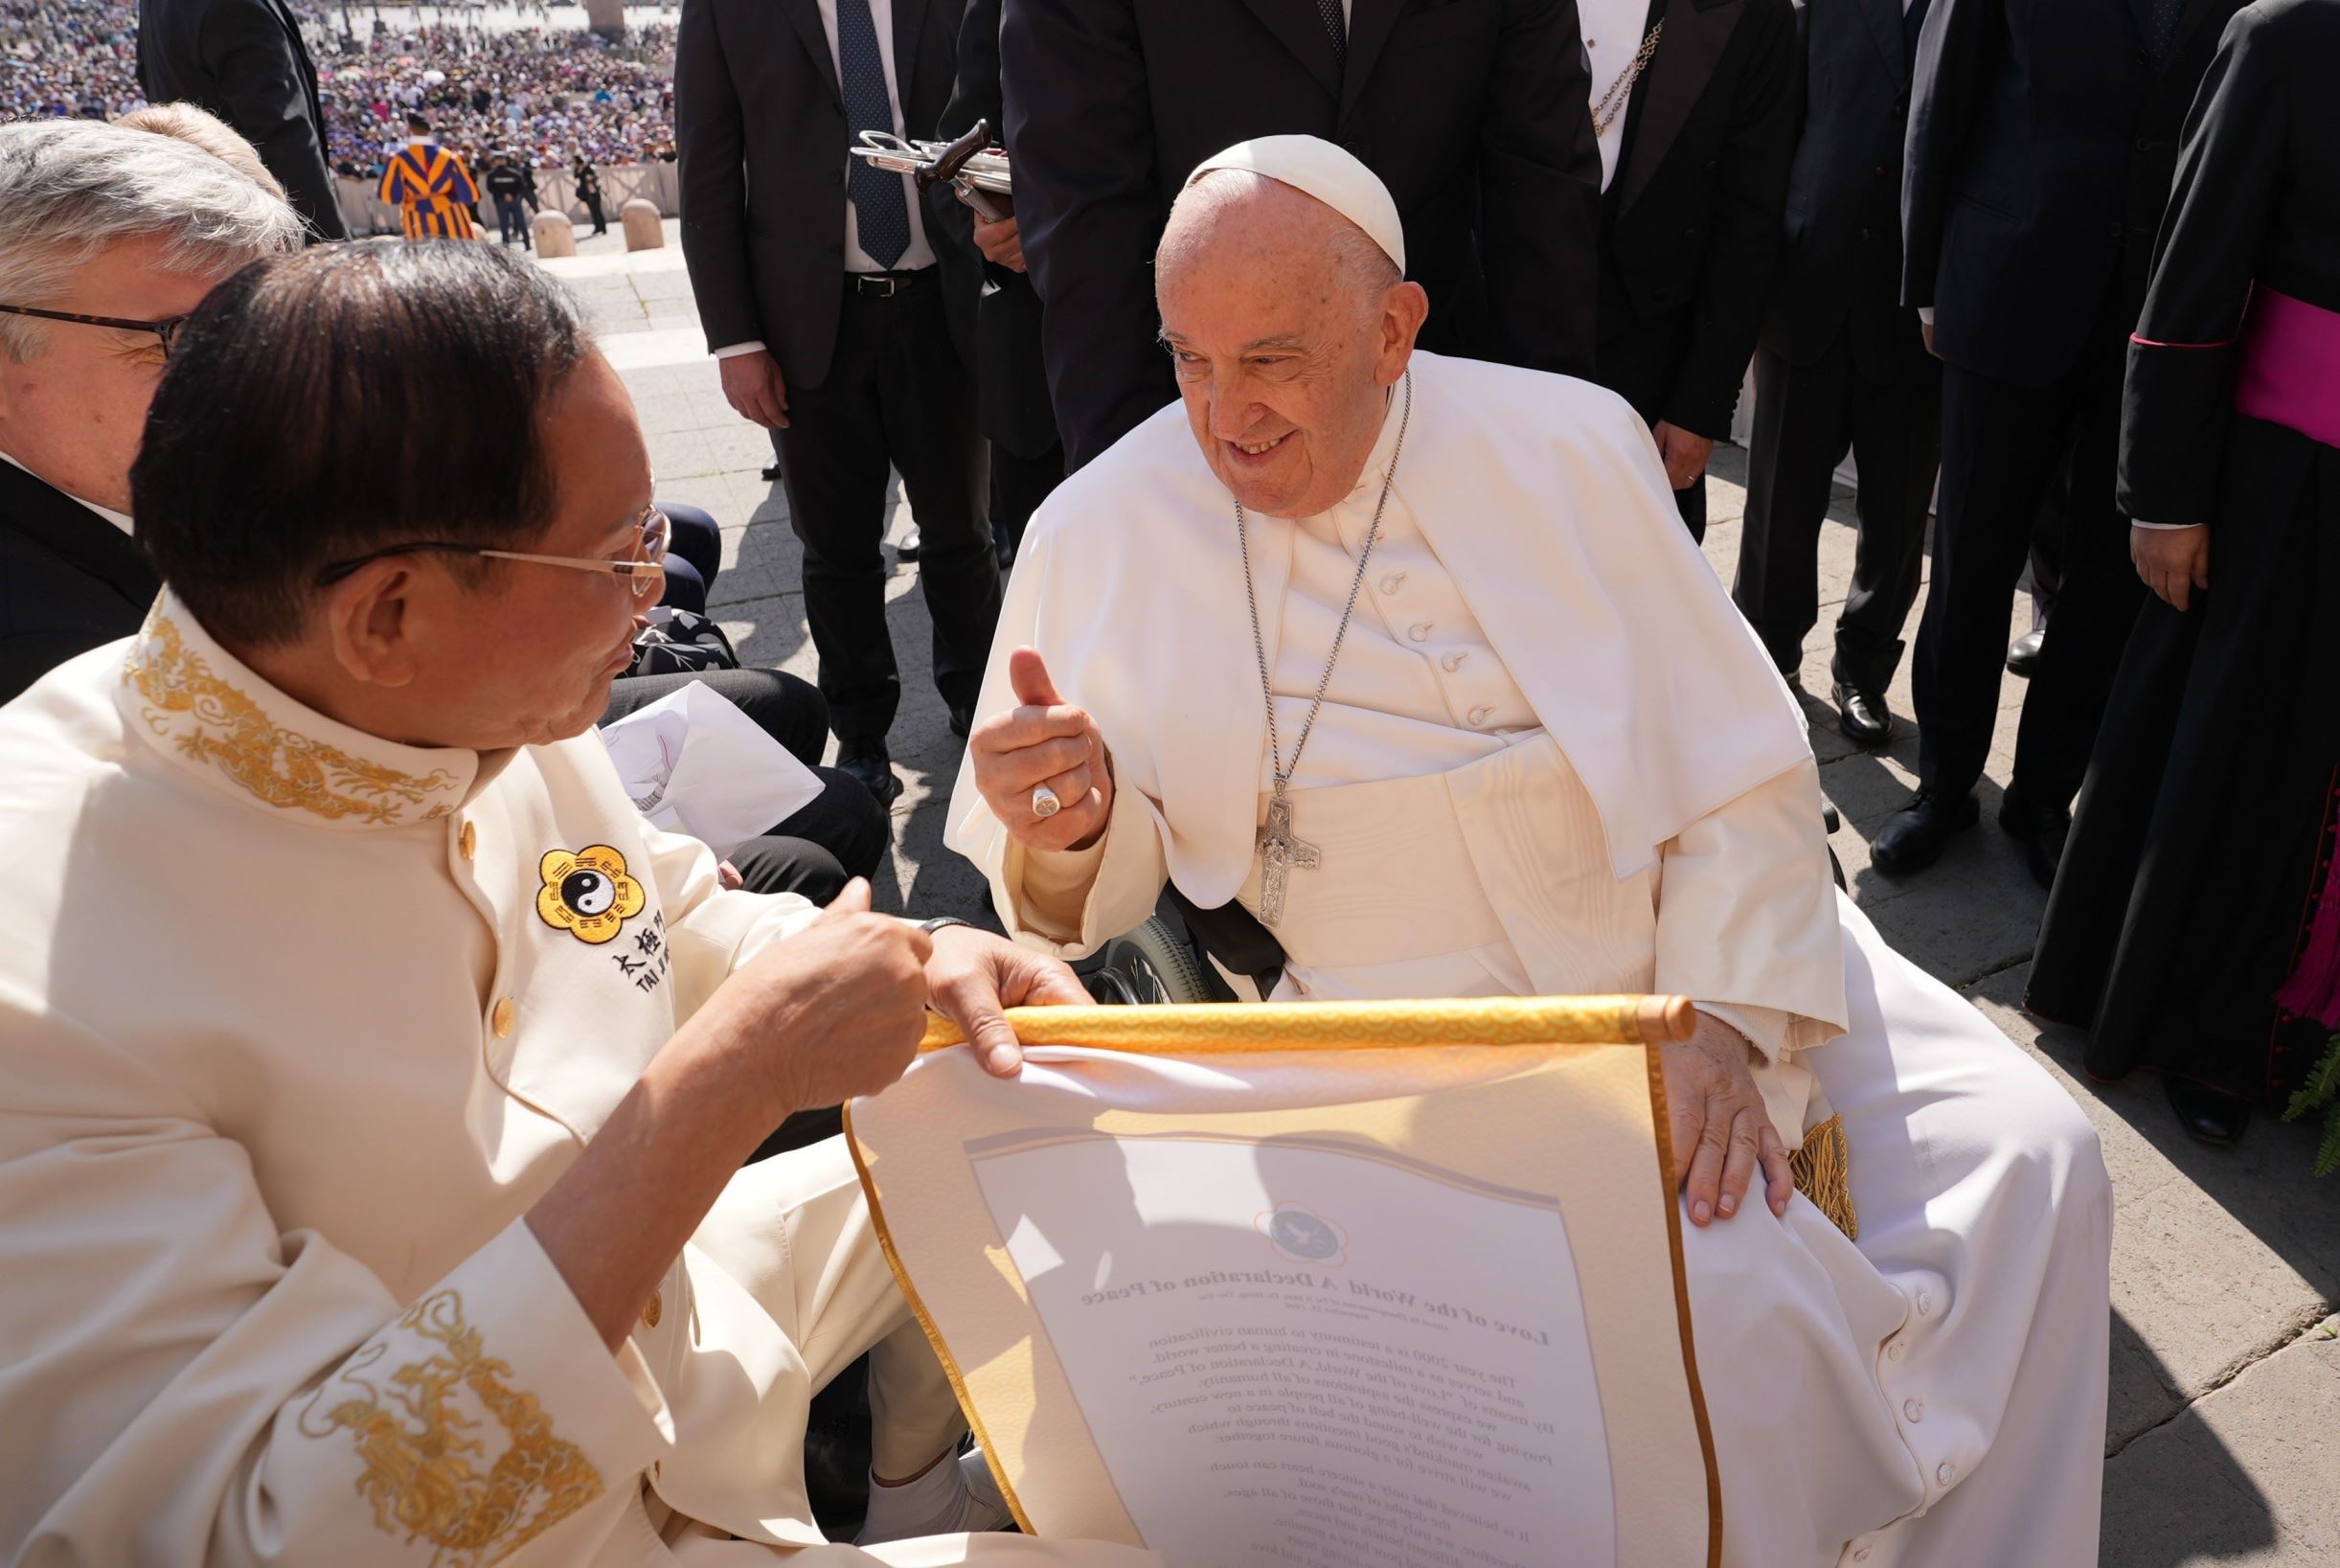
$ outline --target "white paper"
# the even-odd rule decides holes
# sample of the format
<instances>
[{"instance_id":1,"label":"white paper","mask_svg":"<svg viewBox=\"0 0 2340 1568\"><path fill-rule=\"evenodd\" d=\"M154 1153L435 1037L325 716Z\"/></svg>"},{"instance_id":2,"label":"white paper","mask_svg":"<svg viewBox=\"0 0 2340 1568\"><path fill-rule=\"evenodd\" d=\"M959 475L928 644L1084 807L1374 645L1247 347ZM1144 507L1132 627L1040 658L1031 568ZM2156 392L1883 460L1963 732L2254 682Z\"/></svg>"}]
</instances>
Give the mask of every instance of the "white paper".
<instances>
[{"instance_id":1,"label":"white paper","mask_svg":"<svg viewBox=\"0 0 2340 1568\"><path fill-rule=\"evenodd\" d=\"M1174 1137L1120 1139L1070 1128L1036 1132L977 1150L976 1176L1125 1505L1147 1543L1177 1568L1290 1563L1305 1568L1533 1568L1615 1562L1616 1525L1603 1420L1565 1225L1554 1203L1398 1159L1284 1138L1262 1144Z\"/></svg>"},{"instance_id":2,"label":"white paper","mask_svg":"<svg viewBox=\"0 0 2340 1568\"><path fill-rule=\"evenodd\" d=\"M652 825L698 838L721 856L801 810L823 792L822 780L734 704L701 682L695 681L602 728L600 733L630 798Z\"/></svg>"}]
</instances>

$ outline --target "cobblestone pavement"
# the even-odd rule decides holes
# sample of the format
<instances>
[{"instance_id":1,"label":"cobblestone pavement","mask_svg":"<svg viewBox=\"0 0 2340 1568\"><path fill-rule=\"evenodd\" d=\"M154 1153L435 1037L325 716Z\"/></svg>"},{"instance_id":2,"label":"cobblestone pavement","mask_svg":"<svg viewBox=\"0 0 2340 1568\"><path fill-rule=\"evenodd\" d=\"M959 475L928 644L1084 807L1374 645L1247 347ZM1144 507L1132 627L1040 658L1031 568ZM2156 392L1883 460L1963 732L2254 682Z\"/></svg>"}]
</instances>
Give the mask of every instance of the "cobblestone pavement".
<instances>
[{"instance_id":1,"label":"cobblestone pavement","mask_svg":"<svg viewBox=\"0 0 2340 1568\"><path fill-rule=\"evenodd\" d=\"M1845 593L1852 557L1852 498L1840 490L1821 545L1822 628L1809 639L1803 679L1824 786L1846 819L1833 842L1856 898L1889 940L1964 995L2049 1067L2099 1126L2116 1191L2113 1345L2103 1562L2116 1568L2176 1568L2180 1564L2332 1565L2340 1557L2340 1179L2309 1180L2310 1134L2260 1119L2237 1151L2206 1150L2184 1137L2149 1076L2102 1086L2079 1075L2080 1039L2017 1010L2044 897L1991 817L2008 774L2024 682L2008 678L1979 830L1959 836L1937 868L1907 882L1887 881L1868 865L1867 840L1914 785L1915 734L1870 754L1842 739L1828 705L1827 628ZM720 396L670 221L667 249L625 255L613 235L551 266L578 291L634 396L650 441L662 496L705 506L724 524L725 567L712 602L746 660L813 675L793 538L780 488L758 477L771 451L765 435L736 417ZM896 807L897 850L876 889L882 906L991 920L979 877L941 845L944 809L961 753L929 679L928 630L913 566L900 567L889 582L890 619L905 685L892 747L907 787ZM1738 552L1745 454L1726 446L1715 454L1706 554L1727 581ZM1906 661L1888 700L1906 722L1910 708ZM897 540L910 523L897 491L887 529Z\"/></svg>"}]
</instances>

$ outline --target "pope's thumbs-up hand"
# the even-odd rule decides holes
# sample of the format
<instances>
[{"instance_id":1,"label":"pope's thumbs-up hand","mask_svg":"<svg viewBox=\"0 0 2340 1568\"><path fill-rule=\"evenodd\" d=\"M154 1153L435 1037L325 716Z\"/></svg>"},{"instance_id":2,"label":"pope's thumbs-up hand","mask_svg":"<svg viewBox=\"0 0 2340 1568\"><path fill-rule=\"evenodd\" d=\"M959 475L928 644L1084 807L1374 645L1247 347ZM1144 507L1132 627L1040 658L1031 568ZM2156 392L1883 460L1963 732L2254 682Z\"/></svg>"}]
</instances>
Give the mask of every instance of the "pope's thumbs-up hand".
<instances>
[{"instance_id":1,"label":"pope's thumbs-up hand","mask_svg":"<svg viewBox=\"0 0 2340 1568\"><path fill-rule=\"evenodd\" d=\"M1015 841L1033 851L1058 851L1089 847L1103 831L1110 813L1114 788L1109 756L1096 723L1084 711L1062 701L1037 650L1027 647L1012 651L1008 670L1017 706L978 723L968 739L977 789Z\"/></svg>"}]
</instances>

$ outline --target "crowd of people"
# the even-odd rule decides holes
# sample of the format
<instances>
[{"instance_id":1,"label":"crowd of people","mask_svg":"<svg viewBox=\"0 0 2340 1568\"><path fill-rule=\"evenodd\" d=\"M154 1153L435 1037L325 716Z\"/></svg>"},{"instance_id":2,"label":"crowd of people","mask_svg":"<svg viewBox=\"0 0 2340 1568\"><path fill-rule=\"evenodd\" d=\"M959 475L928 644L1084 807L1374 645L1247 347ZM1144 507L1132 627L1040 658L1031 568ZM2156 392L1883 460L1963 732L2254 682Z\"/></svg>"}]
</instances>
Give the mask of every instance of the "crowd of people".
<instances>
[{"instance_id":1,"label":"crowd of people","mask_svg":"<svg viewBox=\"0 0 2340 1568\"><path fill-rule=\"evenodd\" d=\"M430 118L444 142L483 167L493 149L503 148L533 169L567 169L579 159L602 167L673 159L672 26L657 22L637 26L614 39L583 28L483 26L436 20L416 26L395 11L388 18L306 1L290 8L303 25L318 73L329 163L337 173L376 180L404 136L404 118L418 111ZM121 0L0 0L0 118L115 118L148 102L138 70L138 5Z\"/></svg>"},{"instance_id":2,"label":"crowd of people","mask_svg":"<svg viewBox=\"0 0 2340 1568\"><path fill-rule=\"evenodd\" d=\"M319 55L321 93L328 101L329 158L339 173L378 179L411 112L424 114L444 143L483 165L492 149L505 148L530 169L564 169L579 158L597 165L631 165L673 158L672 28L656 24L635 28L615 43L589 30L520 28L487 32L438 22L408 33L395 28L354 43L334 37Z\"/></svg>"},{"instance_id":3,"label":"crowd of people","mask_svg":"<svg viewBox=\"0 0 2340 1568\"><path fill-rule=\"evenodd\" d=\"M0 1547L28 1557L557 1562L1139 1563L1142 1545L1024 1535L982 1454L829 1117L904 1073L934 1010L1000 1079L1023 1067L1007 1009L1085 1001L1076 964L1169 904L1201 989L1228 1003L1611 994L1686 997L1681 1036L1655 1045L1676 1274L1713 1448L1689 1510L1719 1509L1724 1564L2094 1562L2108 1386L2111 1192L2095 1133L2070 1094L1973 1008L1891 948L1835 877L1800 682L1830 472L1857 459L1859 550L1817 711L1864 746L1905 733L1886 686L1911 661L1919 786L1872 841L1879 875L1951 875L1975 821L2009 654L2035 658L2000 823L2050 895L2030 1005L2090 1031L2094 1069L2159 1068L2189 1132L2230 1143L2340 1021L2340 713L2321 693L2336 659L2340 182L2310 61L2340 57L2340 0L1934 0L1794 15L1786 0L1544 8L1295 5L1270 28L1253 0L973 0L920 9L686 0L672 46L684 261L726 398L771 438L797 538L817 683L743 668L704 613L724 520L660 500L628 392L557 283L469 227L470 178L429 123L470 98L383 98L409 239L341 243L301 201L329 145L322 94L276 93L249 143L195 107L103 125L45 113L0 128L0 823L20 942L0 947L0 1196L17 1266L0 1276L0 1404L44 1438L0 1492ZM819 797L729 854L650 825L594 731L701 678L818 773ZM966 747L943 838L984 875L998 927L871 904L902 788L887 745L902 698L881 544L890 471L918 517L933 684ZM855 130L947 136L1005 125L1011 209L845 157ZM848 1546L806 1485L811 1395L864 1353L871 1433ZM1726 586L1702 555L1707 466L1752 360L1759 388L1739 569ZM2045 637L2007 647L2027 560Z\"/></svg>"}]
</instances>

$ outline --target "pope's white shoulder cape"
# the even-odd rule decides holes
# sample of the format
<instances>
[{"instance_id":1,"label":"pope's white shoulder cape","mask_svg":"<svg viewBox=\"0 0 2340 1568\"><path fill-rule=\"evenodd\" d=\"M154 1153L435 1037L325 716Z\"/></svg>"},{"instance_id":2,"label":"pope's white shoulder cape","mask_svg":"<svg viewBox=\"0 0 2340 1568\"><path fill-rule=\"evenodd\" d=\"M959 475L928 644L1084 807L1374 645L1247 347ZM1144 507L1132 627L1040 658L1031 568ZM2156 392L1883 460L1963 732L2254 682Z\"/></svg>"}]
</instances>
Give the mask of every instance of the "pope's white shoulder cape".
<instances>
[{"instance_id":1,"label":"pope's white shoulder cape","mask_svg":"<svg viewBox=\"0 0 2340 1568\"><path fill-rule=\"evenodd\" d=\"M1415 352L1412 423L1393 484L1504 662L1598 803L1615 875L1631 875L1684 827L1810 756L1801 712L1679 519L1649 433L1626 403L1608 391L1576 378ZM1196 447L1182 405L1170 404L1067 481L1036 513L1009 585L976 717L1012 707L1006 655L1020 645L1037 648L1063 696L1094 715L1113 753L1117 784L1159 803L1170 873L1184 893L1207 908L1232 898L1252 862L1264 720L1231 498ZM1271 669L1289 565L1290 528L1255 528L1253 563ZM1003 834L963 765L945 842L980 864L997 865Z\"/></svg>"}]
</instances>

